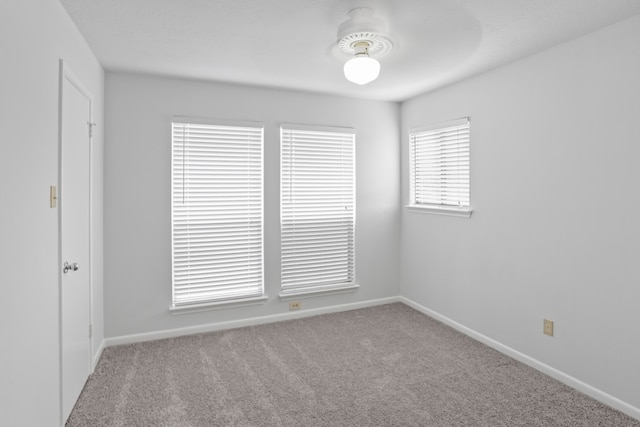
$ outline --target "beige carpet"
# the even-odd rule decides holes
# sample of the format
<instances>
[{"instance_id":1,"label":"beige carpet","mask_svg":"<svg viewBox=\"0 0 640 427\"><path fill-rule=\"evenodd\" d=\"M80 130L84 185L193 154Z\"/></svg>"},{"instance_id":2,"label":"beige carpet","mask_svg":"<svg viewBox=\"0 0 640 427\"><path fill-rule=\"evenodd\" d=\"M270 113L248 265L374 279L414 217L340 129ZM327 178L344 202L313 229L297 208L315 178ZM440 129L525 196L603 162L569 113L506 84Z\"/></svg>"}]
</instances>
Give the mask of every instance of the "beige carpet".
<instances>
[{"instance_id":1,"label":"beige carpet","mask_svg":"<svg viewBox=\"0 0 640 427\"><path fill-rule=\"evenodd\" d=\"M106 348L66 426L448 426L640 426L639 422L580 393L400 303L297 320L138 344Z\"/></svg>"}]
</instances>

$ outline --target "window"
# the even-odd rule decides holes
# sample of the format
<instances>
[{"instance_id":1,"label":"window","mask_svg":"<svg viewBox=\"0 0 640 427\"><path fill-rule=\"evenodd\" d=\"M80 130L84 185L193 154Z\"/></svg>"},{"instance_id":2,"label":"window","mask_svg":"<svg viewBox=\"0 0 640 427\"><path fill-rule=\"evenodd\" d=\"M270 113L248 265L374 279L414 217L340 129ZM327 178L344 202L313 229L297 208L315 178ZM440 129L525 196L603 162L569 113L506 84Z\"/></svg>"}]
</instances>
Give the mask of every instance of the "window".
<instances>
[{"instance_id":1,"label":"window","mask_svg":"<svg viewBox=\"0 0 640 427\"><path fill-rule=\"evenodd\" d=\"M355 135L352 130L285 125L281 129L281 297L306 293L330 292L356 288L354 251L355 213L354 163Z\"/></svg>"},{"instance_id":2,"label":"window","mask_svg":"<svg viewBox=\"0 0 640 427\"><path fill-rule=\"evenodd\" d=\"M409 135L410 169L410 207L423 209L430 212L470 216L471 212L469 190L470 185L469 174L469 120L467 118L424 128L411 130Z\"/></svg>"},{"instance_id":3,"label":"window","mask_svg":"<svg viewBox=\"0 0 640 427\"><path fill-rule=\"evenodd\" d=\"M262 159L263 131L262 125L231 126L173 120L172 127L172 243L173 310L183 306L191 306L264 296L263 279Z\"/></svg>"}]
</instances>

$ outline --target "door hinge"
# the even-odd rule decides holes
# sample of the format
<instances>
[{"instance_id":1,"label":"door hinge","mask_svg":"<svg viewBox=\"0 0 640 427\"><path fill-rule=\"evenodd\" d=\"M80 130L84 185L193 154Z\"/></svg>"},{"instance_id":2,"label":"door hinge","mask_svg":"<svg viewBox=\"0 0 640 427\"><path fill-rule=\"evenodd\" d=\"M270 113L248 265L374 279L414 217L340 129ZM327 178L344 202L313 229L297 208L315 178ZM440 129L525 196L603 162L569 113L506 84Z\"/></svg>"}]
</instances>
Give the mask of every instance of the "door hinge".
<instances>
[{"instance_id":1,"label":"door hinge","mask_svg":"<svg viewBox=\"0 0 640 427\"><path fill-rule=\"evenodd\" d=\"M89 338L92 338L92 324L90 324L89 327Z\"/></svg>"},{"instance_id":2,"label":"door hinge","mask_svg":"<svg viewBox=\"0 0 640 427\"><path fill-rule=\"evenodd\" d=\"M93 129L96 125L96 123L88 122L87 121L89 132L89 138L92 138L93 134Z\"/></svg>"}]
</instances>

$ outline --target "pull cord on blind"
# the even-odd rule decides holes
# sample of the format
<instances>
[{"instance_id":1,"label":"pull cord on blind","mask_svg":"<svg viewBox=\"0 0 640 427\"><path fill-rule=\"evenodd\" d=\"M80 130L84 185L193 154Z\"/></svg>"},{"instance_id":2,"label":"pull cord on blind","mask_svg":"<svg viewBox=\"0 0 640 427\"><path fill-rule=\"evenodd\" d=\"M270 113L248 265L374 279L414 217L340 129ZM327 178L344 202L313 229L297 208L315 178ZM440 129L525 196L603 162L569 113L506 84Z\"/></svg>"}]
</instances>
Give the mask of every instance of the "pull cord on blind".
<instances>
[{"instance_id":1,"label":"pull cord on blind","mask_svg":"<svg viewBox=\"0 0 640 427\"><path fill-rule=\"evenodd\" d=\"M463 208L470 206L469 189L470 185L469 172L469 121L467 118L426 130L412 131L409 136L410 148L410 184L411 206L429 205L444 206Z\"/></svg>"},{"instance_id":2,"label":"pull cord on blind","mask_svg":"<svg viewBox=\"0 0 640 427\"><path fill-rule=\"evenodd\" d=\"M281 127L281 282L282 294L338 288L355 284L355 258L354 254L355 230L355 169L354 165L355 133L308 130L303 128Z\"/></svg>"},{"instance_id":3,"label":"pull cord on blind","mask_svg":"<svg viewBox=\"0 0 640 427\"><path fill-rule=\"evenodd\" d=\"M173 307L260 296L264 295L263 280L262 158L263 127L243 127L174 122L172 126L172 253Z\"/></svg>"}]
</instances>

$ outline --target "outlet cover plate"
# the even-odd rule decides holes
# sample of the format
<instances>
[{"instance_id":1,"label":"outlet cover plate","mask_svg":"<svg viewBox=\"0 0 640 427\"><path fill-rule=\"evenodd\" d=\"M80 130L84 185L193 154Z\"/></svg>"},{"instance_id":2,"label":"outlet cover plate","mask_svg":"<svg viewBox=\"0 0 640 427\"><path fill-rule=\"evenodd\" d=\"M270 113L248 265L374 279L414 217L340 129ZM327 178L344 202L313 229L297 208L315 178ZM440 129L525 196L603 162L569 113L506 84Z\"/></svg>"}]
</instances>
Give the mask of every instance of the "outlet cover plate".
<instances>
[{"instance_id":1,"label":"outlet cover plate","mask_svg":"<svg viewBox=\"0 0 640 427\"><path fill-rule=\"evenodd\" d=\"M290 302L289 303L289 309L290 311L295 310L300 310L302 305L303 304L299 301L292 301Z\"/></svg>"}]
</instances>

